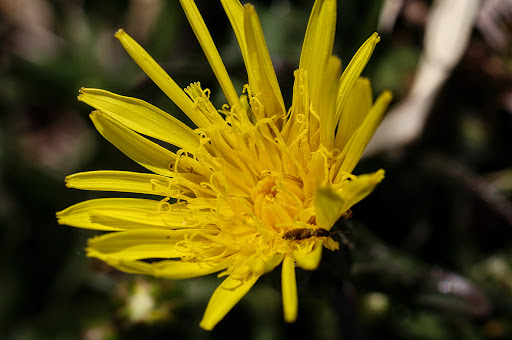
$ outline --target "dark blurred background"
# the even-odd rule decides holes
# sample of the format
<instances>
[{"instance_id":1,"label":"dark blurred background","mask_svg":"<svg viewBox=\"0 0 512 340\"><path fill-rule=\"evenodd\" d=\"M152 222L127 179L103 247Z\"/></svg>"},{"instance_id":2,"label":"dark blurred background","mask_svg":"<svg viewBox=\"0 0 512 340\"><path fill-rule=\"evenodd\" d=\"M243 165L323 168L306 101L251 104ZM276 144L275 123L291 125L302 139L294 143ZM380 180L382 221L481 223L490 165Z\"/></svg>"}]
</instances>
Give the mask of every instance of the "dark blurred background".
<instances>
[{"instance_id":1,"label":"dark blurred background","mask_svg":"<svg viewBox=\"0 0 512 340\"><path fill-rule=\"evenodd\" d=\"M280 289L280 269L266 275L212 332L204 332L198 325L211 294L221 280L214 276L182 281L171 281L120 273L85 255L86 240L97 233L56 224L55 212L85 199L120 195L65 189L64 176L79 171L109 169L144 171L97 134L87 116L92 109L76 100L79 87L95 87L144 99L183 119L183 115L130 59L113 36L121 26L145 47L183 88L196 80L212 90L212 98L218 107L224 103L222 94L178 2L157 0L108 1L0 0L0 338L5 339L254 339L512 339L512 54L512 0L468 0L461 10L460 0L428 1L424 0L339 0L335 51L345 66L364 40L377 30L383 37L363 75L371 78L375 95L388 88L394 93L394 102L366 157L356 168L355 174L386 168L386 178L373 194L354 208L353 218L335 227L351 231L336 236L343 249L335 253L325 250L321 267L313 272L298 271L300 312L296 324L283 323ZM301 47L313 0L254 0L286 102L290 104L294 70L298 67ZM211 32L239 93L246 79L243 63L228 21L218 1L196 1Z\"/></svg>"}]
</instances>

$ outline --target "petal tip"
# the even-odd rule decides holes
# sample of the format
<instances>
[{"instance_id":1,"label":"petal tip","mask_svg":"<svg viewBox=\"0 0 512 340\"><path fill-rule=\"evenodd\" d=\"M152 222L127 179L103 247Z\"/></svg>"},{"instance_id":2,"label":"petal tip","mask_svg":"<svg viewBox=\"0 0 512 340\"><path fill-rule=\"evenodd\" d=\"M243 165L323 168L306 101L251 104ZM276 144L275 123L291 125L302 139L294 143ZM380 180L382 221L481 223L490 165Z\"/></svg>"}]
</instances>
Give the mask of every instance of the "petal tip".
<instances>
[{"instance_id":1,"label":"petal tip","mask_svg":"<svg viewBox=\"0 0 512 340\"><path fill-rule=\"evenodd\" d=\"M289 323L293 323L295 322L297 318L297 314L286 313L285 312L284 317L285 322Z\"/></svg>"},{"instance_id":2,"label":"petal tip","mask_svg":"<svg viewBox=\"0 0 512 340\"><path fill-rule=\"evenodd\" d=\"M250 11L255 12L255 8L254 5L250 4L251 3L248 3L244 4L244 7L245 11Z\"/></svg>"},{"instance_id":3,"label":"petal tip","mask_svg":"<svg viewBox=\"0 0 512 340\"><path fill-rule=\"evenodd\" d=\"M79 101L83 101L82 99L84 91L87 89L83 87L81 87L78 92L79 92L79 96L78 94L77 98Z\"/></svg>"},{"instance_id":4,"label":"petal tip","mask_svg":"<svg viewBox=\"0 0 512 340\"><path fill-rule=\"evenodd\" d=\"M57 221L60 225L64 224L61 222L61 218L63 214L64 210L56 212L56 215L55 213L57 220Z\"/></svg>"},{"instance_id":5,"label":"petal tip","mask_svg":"<svg viewBox=\"0 0 512 340\"><path fill-rule=\"evenodd\" d=\"M199 326L203 329L207 331L209 331L213 330L214 326L209 323L208 323L203 320L199 323Z\"/></svg>"},{"instance_id":6,"label":"petal tip","mask_svg":"<svg viewBox=\"0 0 512 340\"><path fill-rule=\"evenodd\" d=\"M126 34L124 30L121 28L119 29L118 29L114 35L117 39L118 39L122 38L120 37Z\"/></svg>"},{"instance_id":7,"label":"petal tip","mask_svg":"<svg viewBox=\"0 0 512 340\"><path fill-rule=\"evenodd\" d=\"M66 187L70 188L68 187L70 187L70 183L72 176L73 175L70 175L66 176L64 180Z\"/></svg>"},{"instance_id":8,"label":"petal tip","mask_svg":"<svg viewBox=\"0 0 512 340\"><path fill-rule=\"evenodd\" d=\"M389 103L389 101L390 103L393 97L392 92L388 90L386 90L382 93L383 99L384 100Z\"/></svg>"},{"instance_id":9,"label":"petal tip","mask_svg":"<svg viewBox=\"0 0 512 340\"><path fill-rule=\"evenodd\" d=\"M377 180L379 184L385 177L385 171L384 169L380 169L376 172L377 176Z\"/></svg>"}]
</instances>

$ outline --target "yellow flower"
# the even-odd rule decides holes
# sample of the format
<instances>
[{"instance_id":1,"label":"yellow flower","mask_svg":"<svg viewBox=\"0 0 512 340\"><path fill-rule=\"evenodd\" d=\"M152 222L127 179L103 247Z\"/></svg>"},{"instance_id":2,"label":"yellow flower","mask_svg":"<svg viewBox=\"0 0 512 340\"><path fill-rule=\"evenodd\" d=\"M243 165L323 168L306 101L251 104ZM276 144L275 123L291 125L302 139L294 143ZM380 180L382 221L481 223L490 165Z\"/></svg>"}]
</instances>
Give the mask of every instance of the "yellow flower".
<instances>
[{"instance_id":1,"label":"yellow flower","mask_svg":"<svg viewBox=\"0 0 512 340\"><path fill-rule=\"evenodd\" d=\"M391 99L390 92L385 92L373 102L369 80L359 77L380 37L375 33L365 42L342 74L340 60L332 54L336 15L336 0L317 0L311 14L294 83L292 105L286 110L258 17L252 4L242 6L238 0L221 0L238 40L248 75L248 82L241 97L236 92L200 13L192 0L179 0L229 103L218 110L209 102L210 91L195 83L182 90L142 48L121 29L115 34L127 52L172 101L198 126L193 130L175 118L146 102L97 89L80 89L79 99L95 108L90 117L100 133L129 157L152 172L96 171L74 174L66 178L67 186L80 189L126 192L156 195L160 199L120 198L93 199L72 206L58 213L59 223L76 227L112 232L88 240L87 256L95 257L124 272L151 275L172 279L184 279L218 272L226 278L213 294L200 324L203 329L211 330L251 288L260 276L282 264L282 292L285 321L292 322L297 318L298 302L295 277L295 266L311 271L318 266L323 247L335 250L339 248L328 232L339 217L348 215L352 206L368 195L383 178L384 171L356 176L352 173ZM178 147L176 154L151 140L158 140Z\"/></svg>"}]
</instances>

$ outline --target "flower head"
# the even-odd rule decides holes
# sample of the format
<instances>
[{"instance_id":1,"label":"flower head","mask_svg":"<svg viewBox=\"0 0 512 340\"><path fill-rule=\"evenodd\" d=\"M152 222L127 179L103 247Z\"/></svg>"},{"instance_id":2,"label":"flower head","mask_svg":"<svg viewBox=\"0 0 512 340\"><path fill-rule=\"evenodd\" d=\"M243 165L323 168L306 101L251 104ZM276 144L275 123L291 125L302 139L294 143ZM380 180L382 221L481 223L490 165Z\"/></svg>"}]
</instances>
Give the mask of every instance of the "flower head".
<instances>
[{"instance_id":1,"label":"flower head","mask_svg":"<svg viewBox=\"0 0 512 340\"><path fill-rule=\"evenodd\" d=\"M96 89L80 89L79 99L95 108L90 117L101 134L129 157L152 172L97 171L74 174L66 178L67 186L80 189L127 192L156 195L156 199L126 198L94 199L77 204L58 213L59 223L82 228L111 231L88 241L87 256L95 257L124 272L151 275L172 279L183 279L215 273L226 278L213 294L200 325L207 330L212 329L250 289L260 276L282 264L282 291L285 321L296 320L298 302L295 278L295 266L310 270L318 267L323 247L336 251L338 244L330 236L329 231L337 219L348 214L352 206L369 194L383 178L383 171L357 176L352 173L391 99L391 95L386 91L373 103L369 80L359 77L380 37L375 33L365 42L342 74L340 60L332 54L336 14L336 0L317 0L311 14L302 51L299 68L295 72L292 105L286 109L266 45L258 17L252 4L243 6L236 0L221 0L238 40L248 75L248 82L240 97L236 92L198 9L192 0L179 0L229 103L218 109L209 101L210 91L195 82L182 90L144 50L121 29L116 34L124 48L146 73L192 121L198 128L192 129L170 115L144 101ZM175 145L180 150L175 153L145 137Z\"/></svg>"}]
</instances>

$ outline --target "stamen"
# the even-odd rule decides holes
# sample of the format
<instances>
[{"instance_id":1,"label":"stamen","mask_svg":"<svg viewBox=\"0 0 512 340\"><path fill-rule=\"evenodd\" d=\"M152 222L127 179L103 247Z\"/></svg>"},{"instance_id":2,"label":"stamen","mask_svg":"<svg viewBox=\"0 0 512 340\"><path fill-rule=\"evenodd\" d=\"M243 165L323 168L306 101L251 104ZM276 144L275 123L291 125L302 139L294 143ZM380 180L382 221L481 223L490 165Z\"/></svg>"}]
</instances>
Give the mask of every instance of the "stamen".
<instances>
[{"instance_id":1,"label":"stamen","mask_svg":"<svg viewBox=\"0 0 512 340\"><path fill-rule=\"evenodd\" d=\"M171 204L167 201L171 198L167 197L163 199L158 203L157 208L158 211L166 212L171 210Z\"/></svg>"}]
</instances>

